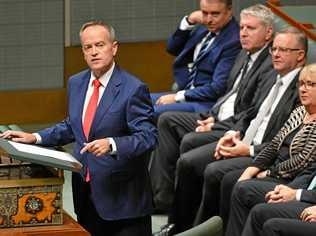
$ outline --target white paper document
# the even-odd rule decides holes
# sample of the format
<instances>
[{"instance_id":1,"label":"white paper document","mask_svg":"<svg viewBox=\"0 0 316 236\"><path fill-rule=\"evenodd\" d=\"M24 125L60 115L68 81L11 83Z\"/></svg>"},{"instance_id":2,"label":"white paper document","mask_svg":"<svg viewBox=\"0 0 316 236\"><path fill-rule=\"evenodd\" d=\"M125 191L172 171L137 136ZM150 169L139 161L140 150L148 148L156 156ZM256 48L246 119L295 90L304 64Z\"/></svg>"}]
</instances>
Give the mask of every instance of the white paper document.
<instances>
[{"instance_id":1,"label":"white paper document","mask_svg":"<svg viewBox=\"0 0 316 236\"><path fill-rule=\"evenodd\" d=\"M14 148L21 152L40 155L45 156L51 157L57 159L65 161L74 162L75 159L74 158L71 154L64 152L53 150L33 145L19 143L11 141L8 141Z\"/></svg>"}]
</instances>

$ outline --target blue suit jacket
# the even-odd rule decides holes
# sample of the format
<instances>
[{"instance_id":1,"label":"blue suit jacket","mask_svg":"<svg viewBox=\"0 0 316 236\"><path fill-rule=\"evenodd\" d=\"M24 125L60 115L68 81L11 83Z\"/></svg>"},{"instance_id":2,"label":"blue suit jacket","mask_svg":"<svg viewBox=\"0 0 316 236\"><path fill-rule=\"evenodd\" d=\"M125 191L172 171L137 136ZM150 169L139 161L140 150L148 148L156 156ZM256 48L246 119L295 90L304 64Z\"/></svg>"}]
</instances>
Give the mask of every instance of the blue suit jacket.
<instances>
[{"instance_id":1,"label":"blue suit jacket","mask_svg":"<svg viewBox=\"0 0 316 236\"><path fill-rule=\"evenodd\" d=\"M50 128L39 132L43 145L52 146L75 142L74 155L83 165L81 176L85 176L86 167L89 167L91 178L90 186L92 200L100 217L108 220L138 217L150 214L152 207L152 197L149 176L147 171L146 158L157 142L157 131L152 122L153 109L147 87L136 78L115 66L114 71L101 99L97 109L95 117L90 130L89 141L85 138L82 126L82 118L83 106L91 71L86 70L71 77L68 83L68 117L62 122ZM112 136L117 146L117 156L108 155L97 157L87 152L81 155L80 150L85 142ZM79 193L74 192L75 211L78 211L76 204Z\"/></svg>"},{"instance_id":2,"label":"blue suit jacket","mask_svg":"<svg viewBox=\"0 0 316 236\"><path fill-rule=\"evenodd\" d=\"M188 63L193 63L193 56L196 45L201 42L201 41L209 31L205 26L201 25L197 26L194 30L188 30L184 31L179 29L169 38L167 45L167 51L173 55L177 56L173 65L174 79L178 85L180 90L187 89L185 93L185 97L187 101L192 101L215 102L218 98L224 94L226 87L226 81L229 75L230 70L234 63L235 59L241 48L239 37L239 25L233 17L230 22L224 27L216 37L214 41L203 57L197 64L197 73L194 79L194 89L188 89L189 78Z\"/></svg>"}]
</instances>

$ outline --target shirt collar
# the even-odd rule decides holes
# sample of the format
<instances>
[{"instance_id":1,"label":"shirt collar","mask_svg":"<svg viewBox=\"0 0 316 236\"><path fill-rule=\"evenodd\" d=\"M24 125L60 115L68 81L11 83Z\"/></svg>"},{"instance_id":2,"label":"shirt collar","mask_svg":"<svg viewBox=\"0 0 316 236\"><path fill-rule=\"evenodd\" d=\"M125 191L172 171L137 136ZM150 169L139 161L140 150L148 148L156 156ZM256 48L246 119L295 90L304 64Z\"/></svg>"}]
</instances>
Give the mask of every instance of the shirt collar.
<instances>
[{"instance_id":1,"label":"shirt collar","mask_svg":"<svg viewBox=\"0 0 316 236\"><path fill-rule=\"evenodd\" d=\"M252 54L250 54L250 57L252 62L256 61L256 60L264 49L269 45L267 44L259 50Z\"/></svg>"},{"instance_id":2,"label":"shirt collar","mask_svg":"<svg viewBox=\"0 0 316 236\"><path fill-rule=\"evenodd\" d=\"M113 73L115 65L115 62L114 62L109 70L100 77L99 80L102 86L105 87L106 87ZM89 86L93 86L92 83L96 78L94 74L91 72L90 80L89 82Z\"/></svg>"},{"instance_id":3,"label":"shirt collar","mask_svg":"<svg viewBox=\"0 0 316 236\"><path fill-rule=\"evenodd\" d=\"M298 68L297 68L289 72L285 75L284 76L278 75L277 79L281 79L282 80L282 84L287 85L289 85L294 79L297 74L302 68L300 67Z\"/></svg>"}]
</instances>

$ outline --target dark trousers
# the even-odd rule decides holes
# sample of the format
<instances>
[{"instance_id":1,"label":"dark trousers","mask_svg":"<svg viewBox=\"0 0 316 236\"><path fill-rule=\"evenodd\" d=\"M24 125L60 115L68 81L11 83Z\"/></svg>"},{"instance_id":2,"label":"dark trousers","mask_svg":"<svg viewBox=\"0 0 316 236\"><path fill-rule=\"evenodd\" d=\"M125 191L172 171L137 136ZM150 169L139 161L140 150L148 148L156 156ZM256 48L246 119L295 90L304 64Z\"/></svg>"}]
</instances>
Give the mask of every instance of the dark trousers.
<instances>
[{"instance_id":1,"label":"dark trousers","mask_svg":"<svg viewBox=\"0 0 316 236\"><path fill-rule=\"evenodd\" d=\"M193 226L193 222L201 201L203 182L203 174L207 165L215 160L213 155L217 144L217 142L213 142L192 149L181 154L181 155L177 163L176 173L175 194L173 207L169 217L169 223L175 223L177 232L181 232L190 228ZM184 138L182 142L183 147L192 147L196 141L192 138L195 141L187 144L188 139ZM213 133L209 136L215 141L219 139Z\"/></svg>"},{"instance_id":2,"label":"dark trousers","mask_svg":"<svg viewBox=\"0 0 316 236\"><path fill-rule=\"evenodd\" d=\"M314 222L304 222L300 220L290 219L275 218L268 221L264 224L262 235L277 236L314 236L316 232L316 223Z\"/></svg>"},{"instance_id":3,"label":"dark trousers","mask_svg":"<svg viewBox=\"0 0 316 236\"><path fill-rule=\"evenodd\" d=\"M229 216L231 203L231 198L233 189L239 178L245 169L241 169L237 170L231 171L225 174L222 180L220 190L220 205L219 214L223 221L223 227L224 233L226 230Z\"/></svg>"},{"instance_id":4,"label":"dark trousers","mask_svg":"<svg viewBox=\"0 0 316 236\"><path fill-rule=\"evenodd\" d=\"M150 173L154 196L154 200L157 208L166 209L170 208L174 197L174 185L176 164L179 157L180 157L181 143L184 136L194 131L197 125L196 121L201 118L198 113L178 112L164 112L159 118L158 123L159 137L158 135L159 145L152 155L152 160L150 168ZM192 135L198 136L197 140L202 140L203 144L208 141L208 132L203 133L193 133Z\"/></svg>"},{"instance_id":5,"label":"dark trousers","mask_svg":"<svg viewBox=\"0 0 316 236\"><path fill-rule=\"evenodd\" d=\"M235 158L223 160L216 161L208 164L204 172L204 179L203 186L202 199L200 204L199 209L194 222L194 226L200 224L208 219L213 216L219 214L219 209L221 205L226 205L227 203L225 199L222 203L220 200L221 188L220 188L222 180L226 173L235 170L243 169L249 166L253 162L252 158L248 157L238 157L240 158ZM225 196L230 190L223 189Z\"/></svg>"},{"instance_id":6,"label":"dark trousers","mask_svg":"<svg viewBox=\"0 0 316 236\"><path fill-rule=\"evenodd\" d=\"M90 197L91 190L90 189L90 184L85 182L79 174L73 173L72 177L72 181L74 201L74 205L77 216L78 223L84 227L92 236L151 236L151 216L149 215L142 217L133 218L116 220L105 220L101 218L98 214Z\"/></svg>"},{"instance_id":7,"label":"dark trousers","mask_svg":"<svg viewBox=\"0 0 316 236\"><path fill-rule=\"evenodd\" d=\"M252 208L257 204L265 202L265 197L266 193L273 190L277 184L287 184L288 182L284 180L271 178L270 177L262 179L252 179L239 182L236 183L233 189L231 201L231 206L229 219L225 236L237 236L241 235L243 229L247 219L249 213Z\"/></svg>"},{"instance_id":8,"label":"dark trousers","mask_svg":"<svg viewBox=\"0 0 316 236\"><path fill-rule=\"evenodd\" d=\"M300 213L306 208L312 205L308 203L295 201L284 203L274 203L270 204L266 203L262 203L255 206L251 210L243 231L242 235L246 236L273 235L289 235L284 232L290 232L296 228L292 226L292 222L291 220L291 224L287 223L282 219L294 219L299 220ZM300 227L301 232L305 232L304 227ZM316 229L316 223L314 223L314 230ZM268 234L266 232L272 232ZM302 234L296 234L299 235L304 235ZM294 220L293 222L295 224L296 224ZM315 230L313 236L316 232ZM295 235L294 233L290 235ZM282 232L282 234L278 234Z\"/></svg>"},{"instance_id":9,"label":"dark trousers","mask_svg":"<svg viewBox=\"0 0 316 236\"><path fill-rule=\"evenodd\" d=\"M164 92L162 93L151 93L151 96L152 102L154 106L154 119L157 120L162 113L175 111L182 112L197 112L195 113L201 112L205 112L211 109L214 103L214 101L210 102L194 101L187 101L179 103L174 103L162 105L156 105L155 103L161 96L172 93L174 92Z\"/></svg>"}]
</instances>

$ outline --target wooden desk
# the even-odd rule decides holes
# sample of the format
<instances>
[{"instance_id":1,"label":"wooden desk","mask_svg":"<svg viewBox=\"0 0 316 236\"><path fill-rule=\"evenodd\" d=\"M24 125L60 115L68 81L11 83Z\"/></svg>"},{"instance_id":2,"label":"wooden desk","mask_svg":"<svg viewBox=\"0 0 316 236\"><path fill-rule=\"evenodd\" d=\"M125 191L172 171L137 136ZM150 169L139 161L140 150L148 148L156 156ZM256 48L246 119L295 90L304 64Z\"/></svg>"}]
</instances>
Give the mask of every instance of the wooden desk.
<instances>
[{"instance_id":1,"label":"wooden desk","mask_svg":"<svg viewBox=\"0 0 316 236\"><path fill-rule=\"evenodd\" d=\"M0 229L0 236L90 236L90 234L84 229L73 219L66 213L64 213L63 218L64 223L63 225L51 226L44 226L30 227L12 228Z\"/></svg>"}]
</instances>

